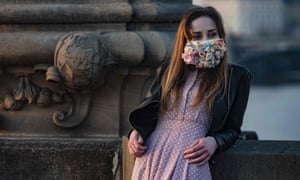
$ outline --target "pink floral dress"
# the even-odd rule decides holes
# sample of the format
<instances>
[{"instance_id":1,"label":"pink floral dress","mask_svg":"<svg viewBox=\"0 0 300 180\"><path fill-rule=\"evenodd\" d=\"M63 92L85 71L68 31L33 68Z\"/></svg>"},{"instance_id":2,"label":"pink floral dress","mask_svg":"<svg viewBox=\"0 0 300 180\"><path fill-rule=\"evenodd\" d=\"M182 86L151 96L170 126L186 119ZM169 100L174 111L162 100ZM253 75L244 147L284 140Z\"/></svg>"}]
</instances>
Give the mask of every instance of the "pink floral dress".
<instances>
[{"instance_id":1,"label":"pink floral dress","mask_svg":"<svg viewBox=\"0 0 300 180\"><path fill-rule=\"evenodd\" d=\"M204 137L207 133L211 123L211 113L205 109L203 103L201 103L196 107L190 107L190 105L197 93L200 83L200 79L197 72L199 71L195 70L190 72L184 85L183 91L183 95L177 106L170 111L159 116L156 128L146 141L147 150L143 156L136 159L132 176L132 180L211 180L211 175L208 162L201 166L194 164L189 164L187 159L184 159L183 151L192 144L194 140Z\"/></svg>"}]
</instances>

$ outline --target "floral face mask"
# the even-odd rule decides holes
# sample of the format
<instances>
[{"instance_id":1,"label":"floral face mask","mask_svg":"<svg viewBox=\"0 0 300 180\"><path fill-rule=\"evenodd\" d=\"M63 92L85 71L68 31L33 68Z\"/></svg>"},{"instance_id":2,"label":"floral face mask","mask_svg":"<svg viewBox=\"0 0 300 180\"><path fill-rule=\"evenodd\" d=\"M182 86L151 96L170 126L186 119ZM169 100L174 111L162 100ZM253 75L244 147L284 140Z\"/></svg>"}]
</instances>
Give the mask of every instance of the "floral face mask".
<instances>
[{"instance_id":1,"label":"floral face mask","mask_svg":"<svg viewBox=\"0 0 300 180\"><path fill-rule=\"evenodd\" d=\"M221 61L224 56L226 49L225 43L223 39L212 39L210 40L203 40L205 41L198 40L194 40L187 42L185 46L184 51L182 54L182 58L186 64L191 64L198 68L214 68L218 65L219 65Z\"/></svg>"}]
</instances>

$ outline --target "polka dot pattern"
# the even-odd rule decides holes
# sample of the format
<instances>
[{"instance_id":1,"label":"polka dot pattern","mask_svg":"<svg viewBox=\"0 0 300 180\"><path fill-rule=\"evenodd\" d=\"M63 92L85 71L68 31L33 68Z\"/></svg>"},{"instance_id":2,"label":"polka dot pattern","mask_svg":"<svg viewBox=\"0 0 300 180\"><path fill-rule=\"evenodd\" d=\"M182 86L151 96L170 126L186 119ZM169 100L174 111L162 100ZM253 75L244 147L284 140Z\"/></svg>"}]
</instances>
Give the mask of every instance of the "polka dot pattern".
<instances>
[{"instance_id":1,"label":"polka dot pattern","mask_svg":"<svg viewBox=\"0 0 300 180\"><path fill-rule=\"evenodd\" d=\"M189 73L182 92L183 94L178 104L171 110L159 116L156 128L146 141L147 150L143 156L139 158L136 158L135 164L132 176L132 180L211 180L211 175L208 163L201 166L194 164L189 164L187 159L184 159L183 151L192 144L194 140L204 137L207 133L210 126L212 117L209 111L204 108L204 104L200 103L197 107L191 107L190 105L197 93L201 79L196 70Z\"/></svg>"}]
</instances>

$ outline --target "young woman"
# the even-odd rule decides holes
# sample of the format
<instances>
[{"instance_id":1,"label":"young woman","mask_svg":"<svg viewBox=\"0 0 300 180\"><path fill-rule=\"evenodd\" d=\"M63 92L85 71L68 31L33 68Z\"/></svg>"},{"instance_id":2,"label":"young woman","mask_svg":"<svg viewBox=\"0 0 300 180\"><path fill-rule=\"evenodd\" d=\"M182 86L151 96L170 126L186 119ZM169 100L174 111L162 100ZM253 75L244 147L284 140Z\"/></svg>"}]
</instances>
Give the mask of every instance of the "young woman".
<instances>
[{"instance_id":1,"label":"young woman","mask_svg":"<svg viewBox=\"0 0 300 180\"><path fill-rule=\"evenodd\" d=\"M163 65L147 95L140 105L130 113L129 120L133 128L129 136L128 146L130 154L136 156L132 179L143 179L147 180L168 179L180 180L187 179L211 179L211 175L208 162L214 153L223 151L230 147L238 138L249 95L250 83L250 74L245 68L235 65L229 64L226 49L226 38L221 15L212 7L196 7L187 11L180 22L171 58L169 62Z\"/></svg>"}]
</instances>

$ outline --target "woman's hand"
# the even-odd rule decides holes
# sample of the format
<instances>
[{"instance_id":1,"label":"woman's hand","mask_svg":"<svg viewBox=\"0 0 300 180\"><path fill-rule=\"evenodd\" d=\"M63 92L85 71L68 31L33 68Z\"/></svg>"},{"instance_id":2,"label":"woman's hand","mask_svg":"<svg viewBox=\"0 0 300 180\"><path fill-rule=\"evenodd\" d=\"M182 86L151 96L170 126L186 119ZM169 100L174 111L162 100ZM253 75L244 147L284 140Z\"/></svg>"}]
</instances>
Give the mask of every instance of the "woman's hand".
<instances>
[{"instance_id":1,"label":"woman's hand","mask_svg":"<svg viewBox=\"0 0 300 180\"><path fill-rule=\"evenodd\" d=\"M134 156L137 157L141 157L144 153L146 151L147 147L142 145L143 144L143 140L141 135L137 132L139 131L133 130L130 135L128 142L129 154Z\"/></svg>"},{"instance_id":2,"label":"woman's hand","mask_svg":"<svg viewBox=\"0 0 300 180\"><path fill-rule=\"evenodd\" d=\"M215 139L212 137L208 136L208 137L198 139L193 142L184 152L184 158L189 159L189 163L196 163L200 165L202 165L206 163L211 157L213 155L217 148L217 145Z\"/></svg>"}]
</instances>

